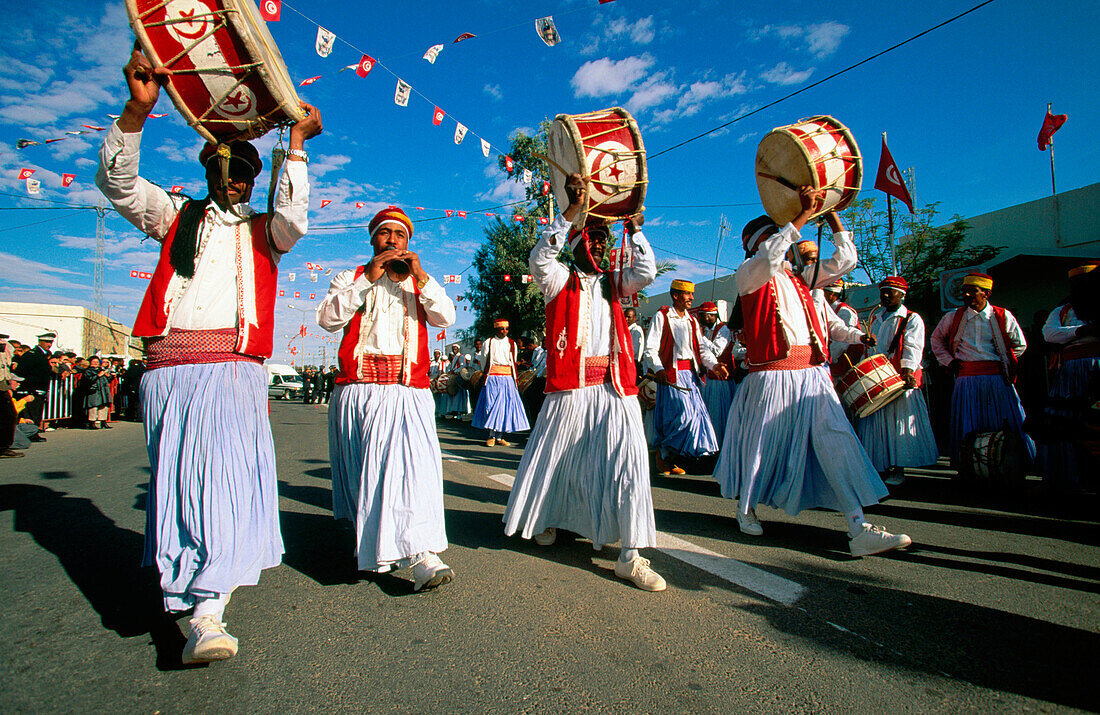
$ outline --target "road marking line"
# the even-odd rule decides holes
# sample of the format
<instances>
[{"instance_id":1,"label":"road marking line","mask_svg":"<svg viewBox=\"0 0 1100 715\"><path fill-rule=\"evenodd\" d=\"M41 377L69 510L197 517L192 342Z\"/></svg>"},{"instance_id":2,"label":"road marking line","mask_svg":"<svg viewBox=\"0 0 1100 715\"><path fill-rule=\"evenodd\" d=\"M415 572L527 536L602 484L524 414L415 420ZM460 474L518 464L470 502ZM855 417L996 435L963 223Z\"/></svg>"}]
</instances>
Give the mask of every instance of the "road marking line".
<instances>
[{"instance_id":1,"label":"road marking line","mask_svg":"<svg viewBox=\"0 0 1100 715\"><path fill-rule=\"evenodd\" d=\"M451 460L456 461L466 461L466 458L461 456L449 453L445 451L441 451L441 455L443 459Z\"/></svg>"},{"instance_id":2,"label":"road marking line","mask_svg":"<svg viewBox=\"0 0 1100 715\"><path fill-rule=\"evenodd\" d=\"M657 532L657 549L665 554L769 599L787 605L792 605L805 595L807 589L798 583L744 563L663 532ZM506 474L487 475L492 480L511 489L515 476Z\"/></svg>"}]
</instances>

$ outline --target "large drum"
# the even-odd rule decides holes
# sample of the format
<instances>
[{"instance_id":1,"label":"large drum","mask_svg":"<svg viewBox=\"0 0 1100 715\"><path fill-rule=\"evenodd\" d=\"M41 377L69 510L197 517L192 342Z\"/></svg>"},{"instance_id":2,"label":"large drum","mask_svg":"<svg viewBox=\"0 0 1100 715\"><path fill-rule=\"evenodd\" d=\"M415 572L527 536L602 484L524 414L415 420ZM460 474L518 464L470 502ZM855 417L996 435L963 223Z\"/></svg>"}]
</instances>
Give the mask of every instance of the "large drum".
<instances>
[{"instance_id":1,"label":"large drum","mask_svg":"<svg viewBox=\"0 0 1100 715\"><path fill-rule=\"evenodd\" d=\"M536 370L528 369L520 372L517 377L517 388L520 394L524 394L527 389L529 388L536 376Z\"/></svg>"},{"instance_id":2,"label":"large drum","mask_svg":"<svg viewBox=\"0 0 1100 715\"><path fill-rule=\"evenodd\" d=\"M451 380L451 374L443 373L435 378L431 383L432 391L438 394L448 393L448 386Z\"/></svg>"},{"instance_id":3,"label":"large drum","mask_svg":"<svg viewBox=\"0 0 1100 715\"><path fill-rule=\"evenodd\" d=\"M253 0L125 0L131 25L145 54L154 66L173 70L165 88L185 120L207 140L214 143L259 137L276 126L291 124L305 117L296 92L281 56Z\"/></svg>"},{"instance_id":4,"label":"large drum","mask_svg":"<svg viewBox=\"0 0 1100 715\"><path fill-rule=\"evenodd\" d=\"M1022 441L1010 429L995 432L973 433L966 436L960 447L959 474L960 478L986 484L997 483L1008 485L1021 485L1026 477L1027 453Z\"/></svg>"},{"instance_id":5,"label":"large drum","mask_svg":"<svg viewBox=\"0 0 1100 715\"><path fill-rule=\"evenodd\" d=\"M836 390L842 402L859 418L864 418L885 406L902 395L905 389L904 382L895 368L885 355L876 354L857 363L840 377L835 383Z\"/></svg>"},{"instance_id":6,"label":"large drum","mask_svg":"<svg viewBox=\"0 0 1100 715\"><path fill-rule=\"evenodd\" d=\"M588 225L604 225L628 218L643 211L648 180L644 145L636 122L626 110L617 107L578 115L559 114L549 129L547 154L550 161L550 182L559 210L563 211L570 205L565 186L569 174L579 173L590 178L587 204L572 223L579 228Z\"/></svg>"},{"instance_id":7,"label":"large drum","mask_svg":"<svg viewBox=\"0 0 1100 715\"><path fill-rule=\"evenodd\" d=\"M862 181L862 160L855 140L848 128L832 117L822 115L802 120L797 123L773 129L759 143L755 163L756 180L762 204L769 217L781 226L794 219L801 209L797 188L804 186L827 190L823 207L815 216L846 208L858 195Z\"/></svg>"},{"instance_id":8,"label":"large drum","mask_svg":"<svg viewBox=\"0 0 1100 715\"><path fill-rule=\"evenodd\" d=\"M643 407L647 410L651 410L655 408L657 392L657 384L655 379L651 376L647 376L638 384L638 397Z\"/></svg>"}]
</instances>

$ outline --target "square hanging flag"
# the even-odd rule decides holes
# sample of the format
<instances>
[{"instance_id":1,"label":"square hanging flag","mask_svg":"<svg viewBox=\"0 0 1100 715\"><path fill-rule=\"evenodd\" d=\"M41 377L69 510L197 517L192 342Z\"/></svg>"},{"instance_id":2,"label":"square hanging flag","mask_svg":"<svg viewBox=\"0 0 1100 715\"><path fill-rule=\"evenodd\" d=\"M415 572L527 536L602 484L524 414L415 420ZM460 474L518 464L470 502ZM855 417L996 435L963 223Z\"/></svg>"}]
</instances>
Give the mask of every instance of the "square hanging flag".
<instances>
[{"instance_id":1,"label":"square hanging flag","mask_svg":"<svg viewBox=\"0 0 1100 715\"><path fill-rule=\"evenodd\" d=\"M307 262L305 265L307 269L312 271L314 268L314 264Z\"/></svg>"},{"instance_id":2,"label":"square hanging flag","mask_svg":"<svg viewBox=\"0 0 1100 715\"><path fill-rule=\"evenodd\" d=\"M525 219L525 217L521 215L517 214L513 215L514 222L523 222Z\"/></svg>"},{"instance_id":3,"label":"square hanging flag","mask_svg":"<svg viewBox=\"0 0 1100 715\"><path fill-rule=\"evenodd\" d=\"M452 43L457 43L464 40L473 38L476 36L472 33L464 32L457 37Z\"/></svg>"},{"instance_id":4,"label":"square hanging flag","mask_svg":"<svg viewBox=\"0 0 1100 715\"><path fill-rule=\"evenodd\" d=\"M511 275L507 274L503 275L503 281L506 282L511 282Z\"/></svg>"},{"instance_id":5,"label":"square hanging flag","mask_svg":"<svg viewBox=\"0 0 1100 715\"><path fill-rule=\"evenodd\" d=\"M523 174L523 183L526 185L530 185L533 180L533 172L529 169L524 169Z\"/></svg>"},{"instance_id":6,"label":"square hanging flag","mask_svg":"<svg viewBox=\"0 0 1100 715\"><path fill-rule=\"evenodd\" d=\"M528 274L526 274L522 276L522 282L525 284L530 282L533 278L533 276Z\"/></svg>"},{"instance_id":7,"label":"square hanging flag","mask_svg":"<svg viewBox=\"0 0 1100 715\"><path fill-rule=\"evenodd\" d=\"M288 272L288 279L290 282L294 282L296 278L296 273L292 272Z\"/></svg>"},{"instance_id":8,"label":"square hanging flag","mask_svg":"<svg viewBox=\"0 0 1100 715\"><path fill-rule=\"evenodd\" d=\"M544 196L548 195L550 190L550 185L549 181L544 180L542 184L542 188L541 193Z\"/></svg>"},{"instance_id":9,"label":"square hanging flag","mask_svg":"<svg viewBox=\"0 0 1100 715\"><path fill-rule=\"evenodd\" d=\"M443 119L446 113L440 108L437 105L434 110L433 117L433 124L437 126L441 125Z\"/></svg>"},{"instance_id":10,"label":"square hanging flag","mask_svg":"<svg viewBox=\"0 0 1100 715\"><path fill-rule=\"evenodd\" d=\"M336 35L322 27L318 27L318 31L315 46L317 54L322 57L327 57L331 54Z\"/></svg>"},{"instance_id":11,"label":"square hanging flag","mask_svg":"<svg viewBox=\"0 0 1100 715\"><path fill-rule=\"evenodd\" d=\"M133 278L137 278L138 272L135 270L131 270L130 273L130 277Z\"/></svg>"},{"instance_id":12,"label":"square hanging flag","mask_svg":"<svg viewBox=\"0 0 1100 715\"><path fill-rule=\"evenodd\" d=\"M424 53L423 59L424 59L433 64L441 50L443 49L444 45L438 44L431 47Z\"/></svg>"},{"instance_id":13,"label":"square hanging flag","mask_svg":"<svg viewBox=\"0 0 1100 715\"><path fill-rule=\"evenodd\" d=\"M316 294L314 293L310 293L309 295L309 299L311 300L315 300L316 296Z\"/></svg>"},{"instance_id":14,"label":"square hanging flag","mask_svg":"<svg viewBox=\"0 0 1100 715\"><path fill-rule=\"evenodd\" d=\"M547 46L553 47L561 41L553 20L552 16L535 19L535 29L539 36Z\"/></svg>"},{"instance_id":15,"label":"square hanging flag","mask_svg":"<svg viewBox=\"0 0 1100 715\"><path fill-rule=\"evenodd\" d=\"M63 187L68 187L72 184L75 179L75 174L62 174L62 183L61 181Z\"/></svg>"},{"instance_id":16,"label":"square hanging flag","mask_svg":"<svg viewBox=\"0 0 1100 715\"><path fill-rule=\"evenodd\" d=\"M466 134L467 129L464 125L460 123L456 123L456 127L454 137L454 142L457 146L461 144Z\"/></svg>"},{"instance_id":17,"label":"square hanging flag","mask_svg":"<svg viewBox=\"0 0 1100 715\"><path fill-rule=\"evenodd\" d=\"M285 290L279 290L278 295L280 297L285 297Z\"/></svg>"},{"instance_id":18,"label":"square hanging flag","mask_svg":"<svg viewBox=\"0 0 1100 715\"><path fill-rule=\"evenodd\" d=\"M467 216L467 212L465 211L457 211L457 215L462 218L466 218Z\"/></svg>"},{"instance_id":19,"label":"square hanging flag","mask_svg":"<svg viewBox=\"0 0 1100 715\"><path fill-rule=\"evenodd\" d=\"M1055 115L1051 114L1049 105L1044 121L1037 139L1039 151L1044 151L1053 144L1052 139L1054 133L1059 130L1066 121L1068 117L1067 115Z\"/></svg>"},{"instance_id":20,"label":"square hanging flag","mask_svg":"<svg viewBox=\"0 0 1100 715\"><path fill-rule=\"evenodd\" d=\"M316 283L318 278L316 273L311 271L310 276L310 282L312 282Z\"/></svg>"},{"instance_id":21,"label":"square hanging flag","mask_svg":"<svg viewBox=\"0 0 1100 715\"><path fill-rule=\"evenodd\" d=\"M395 94L395 102L398 106L407 107L411 91L411 85L398 78Z\"/></svg>"},{"instance_id":22,"label":"square hanging flag","mask_svg":"<svg viewBox=\"0 0 1100 715\"><path fill-rule=\"evenodd\" d=\"M281 0L261 0L260 12L266 22L275 22L280 21L281 11Z\"/></svg>"},{"instance_id":23,"label":"square hanging flag","mask_svg":"<svg viewBox=\"0 0 1100 715\"><path fill-rule=\"evenodd\" d=\"M35 173L36 169L30 168L22 168L19 173L18 178L20 180L24 180L28 179Z\"/></svg>"},{"instance_id":24,"label":"square hanging flag","mask_svg":"<svg viewBox=\"0 0 1100 715\"><path fill-rule=\"evenodd\" d=\"M294 298L300 298L300 292L295 291L293 295Z\"/></svg>"},{"instance_id":25,"label":"square hanging flag","mask_svg":"<svg viewBox=\"0 0 1100 715\"><path fill-rule=\"evenodd\" d=\"M480 141L482 152L484 157L488 158L490 151L490 144L486 140L482 139Z\"/></svg>"},{"instance_id":26,"label":"square hanging flag","mask_svg":"<svg viewBox=\"0 0 1100 715\"><path fill-rule=\"evenodd\" d=\"M364 78L369 74L375 64L375 60L371 57L365 54L364 54L359 62L355 67L357 76Z\"/></svg>"}]
</instances>

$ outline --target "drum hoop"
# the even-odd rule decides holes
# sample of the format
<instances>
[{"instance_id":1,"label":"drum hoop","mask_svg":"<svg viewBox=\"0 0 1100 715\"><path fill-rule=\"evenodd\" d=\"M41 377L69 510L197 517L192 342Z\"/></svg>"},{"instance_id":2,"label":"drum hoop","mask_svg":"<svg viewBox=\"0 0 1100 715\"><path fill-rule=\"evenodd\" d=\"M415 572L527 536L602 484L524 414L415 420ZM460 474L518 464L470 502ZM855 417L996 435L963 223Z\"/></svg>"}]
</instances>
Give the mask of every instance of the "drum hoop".
<instances>
[{"instance_id":1,"label":"drum hoop","mask_svg":"<svg viewBox=\"0 0 1100 715\"><path fill-rule=\"evenodd\" d=\"M587 165L585 153L585 147L596 150L596 147L585 145L584 140L591 137L582 137L577 121L596 121L610 114L617 115L623 122L623 126L601 132L590 136L601 136L625 128L631 135L635 143L635 148L628 153L639 156L637 177L634 188L638 193L638 201L639 211L644 211L644 202L648 181L648 172L644 144L636 120L624 109L619 106L575 115L559 114L554 119L566 125L577 155L579 166L583 167ZM603 206L609 198L592 203L591 207L584 205L572 225L579 227L586 225L591 214L609 223L613 223L617 216L603 213L593 210Z\"/></svg>"},{"instance_id":2,"label":"drum hoop","mask_svg":"<svg viewBox=\"0 0 1100 715\"><path fill-rule=\"evenodd\" d=\"M296 101L289 103L288 99L298 100L284 62L266 27L257 21L258 13L252 0L224 0L224 8L203 16L222 16L222 21L201 37L195 40L169 62L165 62L151 42L146 28L173 23L163 22L144 24L143 18L165 8L170 0L164 0L142 13L138 13L137 0L126 0L126 8L130 17L130 24L146 56L155 67L167 67L189 53L199 44L231 24L241 41L258 60L249 64L227 69L250 68L218 102L213 102L202 117L197 117L171 81L164 85L186 123L193 128L208 142L216 144L220 141L201 122L232 124L247 124L249 129L241 130L237 136L225 137L222 141L231 141L240 137L256 138L278 124L270 119L270 113L245 120L217 119L204 119L205 115L211 111L255 71L271 94L279 110L291 115L298 113L300 119L305 117ZM259 43L252 36L252 31L261 27ZM279 77L272 78L267 72L273 65ZM248 13L248 19L240 18L241 12ZM279 81L284 81L285 85L280 88ZM254 129L257 125L261 130L257 133ZM265 57L264 50L269 50L269 55Z\"/></svg>"}]
</instances>

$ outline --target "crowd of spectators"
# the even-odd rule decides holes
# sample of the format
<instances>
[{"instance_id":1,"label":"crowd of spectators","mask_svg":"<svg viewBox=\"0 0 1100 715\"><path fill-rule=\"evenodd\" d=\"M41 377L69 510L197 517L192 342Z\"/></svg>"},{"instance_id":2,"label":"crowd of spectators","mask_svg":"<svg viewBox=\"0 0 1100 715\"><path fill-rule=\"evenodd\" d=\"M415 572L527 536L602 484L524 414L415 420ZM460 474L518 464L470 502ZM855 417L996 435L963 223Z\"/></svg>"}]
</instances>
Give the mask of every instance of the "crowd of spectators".
<instances>
[{"instance_id":1,"label":"crowd of spectators","mask_svg":"<svg viewBox=\"0 0 1100 715\"><path fill-rule=\"evenodd\" d=\"M98 354L82 357L71 351L53 350L56 334L47 332L37 337L37 345L32 346L10 338L8 334L0 333L0 458L22 457L32 443L48 441L44 433L60 428L110 429L110 421L121 419L141 421L138 390L145 367L142 361Z\"/></svg>"}]
</instances>

